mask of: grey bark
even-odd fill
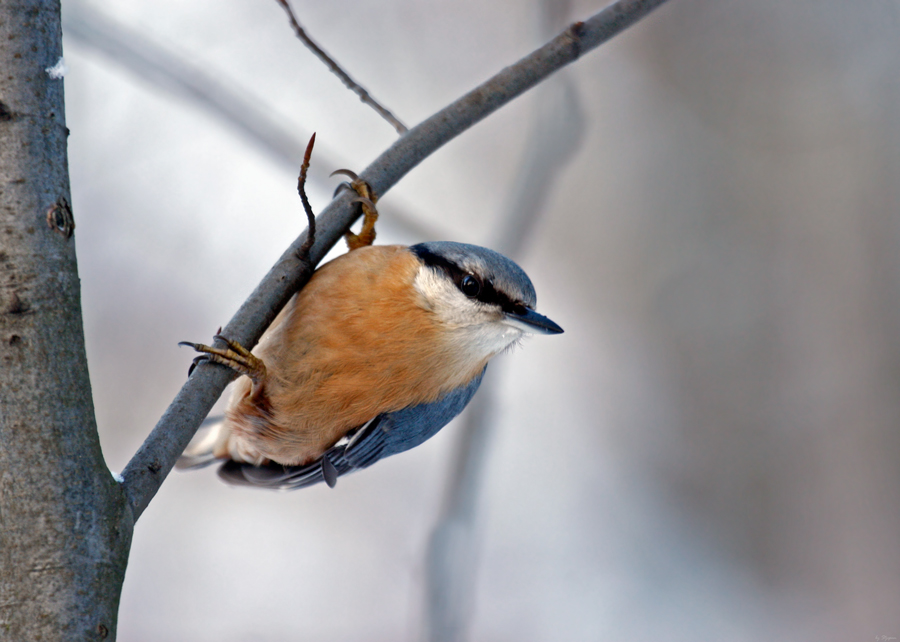
[[[68,177],[62,79],[52,79],[46,70],[62,56],[58,1],[0,2],[0,170],[0,440],[0,638],[7,640],[84,640],[114,637],[119,598],[131,539],[132,522],[123,492],[106,469],[98,440],[84,345]]]

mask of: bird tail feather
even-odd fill
[[[221,451],[221,445],[229,438],[224,415],[209,417],[203,421],[192,439],[175,464],[175,468],[181,470],[188,470],[202,468],[221,460],[215,453]]]

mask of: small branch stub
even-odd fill
[[[75,227],[74,219],[71,207],[65,197],[60,196],[54,205],[49,208],[46,215],[47,225],[53,230],[59,233],[68,239],[73,235]]]
[[[13,120],[16,116],[15,112],[4,102],[0,101],[0,122],[7,122]]]
[[[307,238],[297,253],[298,258],[312,267],[309,257],[309,251],[315,242],[316,226],[315,216],[305,190],[305,185],[312,152],[317,134],[313,133],[308,143],[298,177],[298,183],[297,190],[302,202],[308,222],[308,227]]]

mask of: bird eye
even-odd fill
[[[481,290],[481,285],[479,281],[471,275],[466,275],[460,283],[460,289],[465,295],[471,298],[477,297]]]

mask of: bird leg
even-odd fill
[[[378,218],[378,213],[375,206],[377,199],[375,192],[367,182],[359,178],[354,172],[344,169],[334,171],[331,175],[342,174],[351,178],[349,185],[359,196],[353,200],[361,204],[364,217],[362,227],[358,235],[349,230],[345,235],[345,240],[350,251],[366,246],[372,245],[376,237],[375,224]]]
[[[180,341],[179,345],[186,345],[203,354],[195,358],[188,375],[198,364],[204,362],[214,362],[230,368],[240,374],[248,376],[252,380],[251,398],[258,398],[262,392],[267,373],[264,362],[238,343],[229,339],[217,333],[214,338],[222,341],[227,345],[226,349],[217,348],[201,344]]]

